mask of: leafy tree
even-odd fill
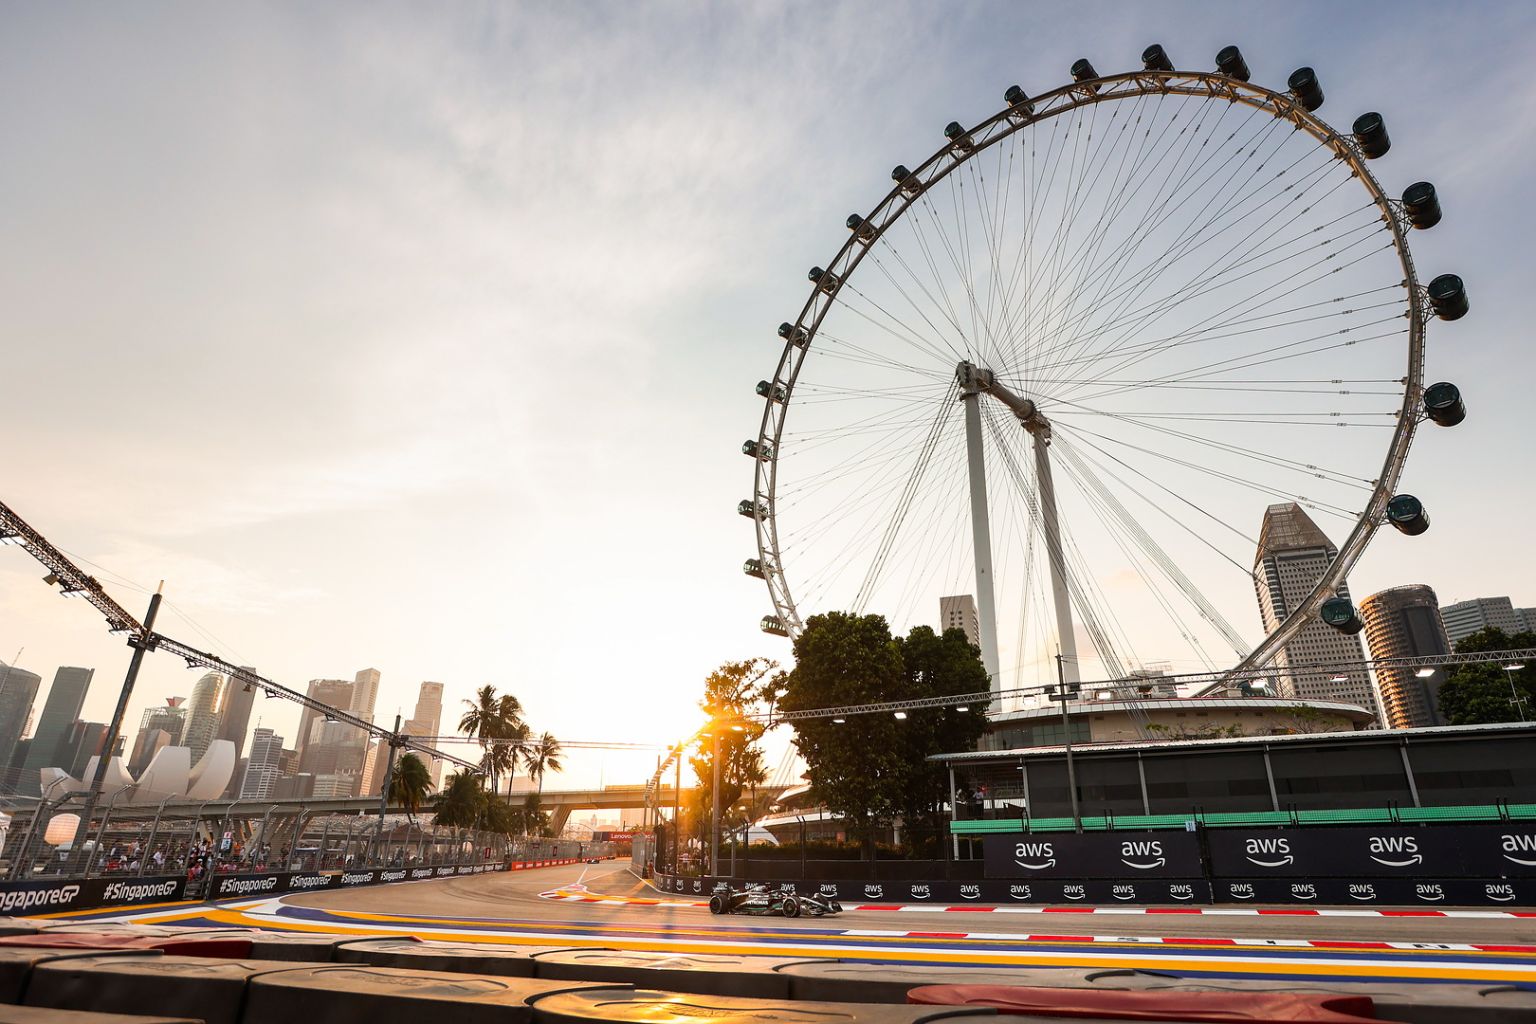
[[[477,828],[481,826],[488,801],[481,777],[467,771],[461,771],[451,775],[446,779],[441,792],[434,797],[432,802],[435,810],[434,823],[438,825],[461,828]]]
[[[721,723],[717,736],[713,732],[689,761],[697,780],[694,810],[702,820],[711,818],[713,807],[714,759],[717,748],[720,760],[720,800],[723,828],[734,823],[734,809],[748,788],[763,784],[767,775],[758,743],[765,730],[763,724],[743,718],[755,711],[759,704],[776,696],[785,676],[774,661],[764,658],[753,658],[745,661],[724,663],[706,678],[704,695],[699,707],[714,721]]]
[[[1437,693],[1441,714],[1450,725],[1466,725],[1530,720],[1536,713],[1536,666],[1529,663],[1521,670],[1506,672],[1498,661],[1458,666],[1451,671]],[[1536,647],[1536,634],[1528,631],[1511,635],[1495,628],[1486,628],[1464,638],[1456,646],[1456,653],[1494,652]],[[1516,696],[1523,702],[1517,706],[1513,701]]]
[[[395,761],[389,778],[388,801],[405,809],[409,820],[414,826],[414,814],[424,803],[433,786],[429,769],[414,752],[406,752]]]
[[[560,743],[552,733],[545,731],[535,740],[530,741],[522,753],[523,764],[527,773],[537,781],[537,790],[532,796],[531,809],[534,815],[539,815],[545,774],[549,769],[558,772],[563,770],[561,759],[563,753]]]
[[[931,754],[973,748],[985,729],[985,701],[970,705],[966,713],[940,707],[911,712],[904,721],[884,713],[847,716],[841,725],[830,718],[796,720],[794,742],[805,762],[813,796],[843,819],[847,832],[872,851],[875,836],[901,818],[912,828],[922,821],[933,825],[936,834],[947,798],[947,773],[925,759]],[[929,627],[915,627],[905,639],[893,638],[883,616],[830,613],[811,617],[793,646],[797,665],[787,676],[787,691],[778,704],[784,711],[793,711],[988,691],[988,679],[977,650],[959,629],[938,635]]]

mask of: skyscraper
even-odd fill
[[[1273,632],[1305,599],[1337,555],[1336,547],[1297,503],[1279,503],[1266,508],[1253,570],[1253,575],[1264,631]],[[1277,692],[1282,696],[1341,701],[1362,706],[1382,719],[1364,660],[1360,636],[1342,633],[1314,618],[1283,646],[1273,663],[1279,674]],[[1348,599],[1347,582],[1341,582],[1335,593]],[[1309,665],[1326,665],[1326,670],[1291,671]]]
[[[253,733],[250,754],[239,790],[239,799],[267,799],[274,796],[282,773],[283,749],[284,737],[275,734],[271,728],[258,727]]]
[[[100,755],[104,746],[108,727],[106,723],[77,721],[69,725],[55,752],[54,765],[83,781],[90,781],[87,777],[87,769],[91,759]],[[119,754],[121,750],[121,737],[113,754]]]
[[[56,761],[61,749],[61,745],[71,724],[78,720],[95,669],[64,666],[57,670],[35,730],[24,767],[32,779],[23,781],[27,792],[38,793],[40,786],[36,771],[46,767],[69,767]]]
[[[328,679],[314,679],[309,682],[306,693],[310,698],[327,705],[341,709],[346,709],[350,707],[355,684],[351,681]],[[322,716],[316,711],[307,707],[301,713],[299,730],[295,747],[302,761],[307,751],[315,723]]]
[[[220,673],[210,672],[202,676],[194,686],[188,706],[187,720],[183,735],[183,745],[189,748],[191,761],[194,767],[207,750],[218,731],[221,693],[224,687],[224,678]]]
[[[406,732],[411,735],[425,738],[438,736],[441,730],[444,683],[427,681],[420,684],[417,703],[411,722],[407,724]],[[442,762],[427,758],[429,772],[434,788],[441,784]]]
[[[967,638],[971,644],[979,646],[979,618],[975,601],[971,594],[940,597],[940,633],[957,628],[964,630]]]
[[[237,677],[232,678],[225,694],[216,738],[228,740],[234,745],[237,762],[244,754],[244,744],[255,692],[254,685],[240,682]],[[242,666],[253,674],[256,670],[250,666]]]
[[[357,672],[354,680],[351,704],[347,709],[354,715],[372,723],[380,680],[379,670],[369,668]]]
[[[36,695],[41,683],[41,677],[29,671],[0,662],[0,772],[4,771],[10,763],[16,747],[31,714]]]
[[[1449,653],[1450,647],[1439,611],[1437,597],[1432,589],[1423,585],[1406,585],[1375,593],[1361,602],[1360,611],[1372,657],[1376,660],[1435,656]],[[1444,680],[1443,669],[1421,677],[1415,668],[1378,666],[1376,671],[1385,723],[1389,728],[1410,728],[1446,724],[1438,706],[1438,687]]]
[[[1479,598],[1453,603],[1439,610],[1449,642],[1456,644],[1466,637],[1485,628],[1497,628],[1511,635],[1526,630],[1526,620],[1521,611],[1513,607],[1511,599],[1507,596]]]
[[[136,778],[163,747],[179,745],[186,725],[185,697],[170,697],[165,706],[146,708],[130,756],[128,769]]]

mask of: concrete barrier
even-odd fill
[[[20,1006],[0,1005],[0,1024],[204,1024],[200,1019],[98,1013]]]
[[[20,934],[30,934],[38,930],[38,925],[25,919],[6,916],[0,916],[0,936]]]
[[[326,1024],[421,1024],[425,1021],[450,1021],[454,1024],[532,1024],[531,999],[573,990],[604,987],[565,982],[468,974],[455,974],[355,965],[332,965],[295,969],[254,977],[249,988],[243,1024],[289,1024],[301,1020],[322,1021]]]
[[[563,947],[527,947],[508,945],[422,941],[411,938],[385,938],[347,941],[336,946],[332,961],[339,963],[357,963],[375,966],[427,971],[492,975],[502,977],[534,978],[535,964],[529,953],[557,950],[563,951]]]
[[[210,1024],[240,1024],[248,981],[255,976],[294,969],[294,965],[287,962],[168,956],[146,959],[107,956],[48,961],[34,966],[25,997],[26,1005],[71,1010],[130,1014],[150,1008],[176,1016],[199,1018]]]
[[[38,947],[34,948],[11,948],[0,950],[0,1004],[18,1004],[23,1001],[33,971],[38,965],[48,962],[79,957],[95,957],[103,954],[99,951],[74,951]],[[145,958],[156,958],[163,955],[157,950],[127,950],[110,953],[106,955]]]
[[[731,955],[675,954],[660,952],[572,949],[534,954],[532,958],[538,978],[622,983],[689,993],[776,999],[790,999],[790,977],[776,972],[779,968],[813,961],[768,957]]]
[[[355,940],[355,936],[298,932],[258,931],[251,939],[251,954],[253,958],[294,962],[330,962],[335,959],[334,952],[338,945]]]
[[[789,963],[775,969],[788,982],[790,995],[795,999],[898,1004],[905,1004],[908,990],[916,987],[950,983],[1089,987],[1081,971],[1069,969],[884,964],[821,960]]]
[[[995,1016],[990,1008],[922,1006],[791,1001],[779,999],[756,999],[647,990],[607,990],[597,989],[535,997],[532,1002],[536,1024],[736,1024],[757,1024],[761,1022],[814,1022],[818,1024],[921,1024],[958,1017]]]

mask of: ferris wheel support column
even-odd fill
[[[966,428],[969,484],[975,570],[975,586],[979,620],[980,645],[983,663],[988,674],[994,699],[990,707],[992,714],[1001,710],[995,699],[1001,688],[1001,678],[996,627],[996,615],[993,584],[993,572],[979,400],[981,392],[962,378],[964,411]]]
[[[1049,422],[1037,411],[1023,423],[1032,436],[1042,521],[1049,559],[1060,656],[1060,664],[1064,685],[1069,690],[1076,689],[1080,681],[1080,672],[1075,641],[1075,628],[1066,576],[1049,450],[1051,432]]]

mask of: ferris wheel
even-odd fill
[[[1422,503],[1397,489],[1418,422],[1455,425],[1465,410],[1454,384],[1423,385],[1426,321],[1466,315],[1467,293],[1453,273],[1420,285],[1407,237],[1441,220],[1436,188],[1417,181],[1393,199],[1368,166],[1391,149],[1384,118],[1366,112],[1343,134],[1316,116],[1325,96],[1313,68],[1297,69],[1282,92],[1255,85],[1237,47],[1222,49],[1213,72],[1177,70],[1161,46],[1151,46],[1137,71],[1101,76],[1086,59],[1071,65],[1071,83],[1033,96],[1013,85],[1000,112],[968,129],[953,121],[930,158],[892,171],[893,188],[868,211],[847,217],[848,239],[827,263],[809,270],[810,294],[796,318],[781,325],[779,363],[755,388],[763,403],[759,434],[741,447],[754,462],[754,494],[737,508],[756,524],[757,552],[743,571],[766,582],[773,606],[763,631],[793,638],[818,611],[880,612],[897,631],[938,620],[940,597],[973,596],[983,661],[997,690],[1055,678],[1054,658],[1069,677],[1119,679],[1148,661],[1208,670],[1265,666],[1314,617],[1349,631],[1359,623],[1338,588],[1383,522],[1410,536],[1429,527]],[[1337,543],[1337,556],[1286,619],[1264,630],[1255,612],[1254,563],[1264,510],[1295,502]]]

